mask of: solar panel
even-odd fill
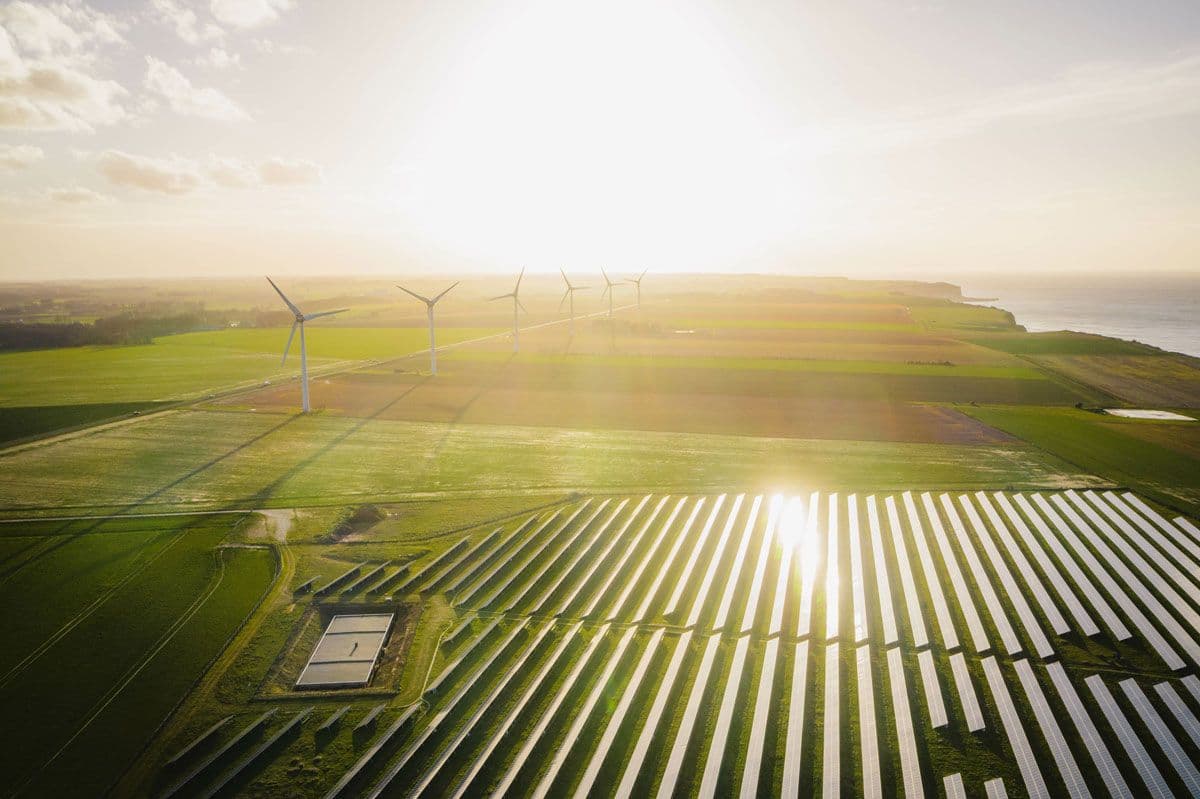
[[[715,797],[731,725],[735,714],[739,709],[738,694],[751,640],[749,636],[743,636],[737,641],[733,658],[725,683],[724,693],[710,741],[707,757],[698,796],[703,797]]]
[[[1187,519],[1183,517],[1176,517],[1174,520],[1175,524],[1181,529],[1189,533],[1197,539],[1200,539],[1200,528],[1193,524]]]
[[[1132,622],[1138,631],[1171,669],[1183,668],[1183,661],[1115,580],[1108,571],[1066,524],[1045,499],[1039,495],[1035,495],[1034,500],[1061,535],[1073,548],[1078,556],[1091,570],[1107,591],[1109,596],[1113,599]],[[1071,510],[1064,501],[1061,506]]]
[[[748,633],[753,627],[757,617],[764,579],[769,562],[772,546],[776,544],[776,539],[783,501],[781,496],[777,495],[770,500],[767,524],[762,537],[759,553],[746,601],[741,628],[743,634]]]
[[[1181,679],[1181,682],[1189,692],[1197,703],[1200,703],[1200,678],[1194,675],[1187,675]]]
[[[575,662],[574,666],[562,682],[550,703],[543,711],[536,725],[525,736],[523,745],[508,767],[495,791],[495,795],[505,795],[525,765],[531,753],[560,708],[571,693],[580,676],[590,668],[593,656],[611,629],[611,624],[605,623],[596,631],[583,654]]]
[[[510,534],[506,536],[501,536],[493,549],[474,563],[447,586],[446,594],[455,595],[466,585],[474,581],[483,570],[489,567],[489,563],[512,543],[516,542],[523,535],[533,526],[537,519],[537,514],[531,516]]]
[[[1200,547],[1197,543],[1197,539],[1200,539],[1200,531],[1186,519],[1176,519],[1177,523],[1182,522],[1181,526],[1197,538],[1189,540],[1186,535],[1181,535],[1159,514],[1150,507],[1140,498],[1130,492],[1124,492],[1122,498],[1175,540],[1181,545],[1185,547],[1197,557],[1200,558]]]
[[[840,769],[841,763],[840,740],[840,703],[841,699],[840,678],[839,647],[835,642],[826,647],[825,675],[823,765],[822,773],[823,779],[823,799],[835,799],[840,796]]]
[[[768,627],[768,635],[777,635],[781,633],[785,608],[789,593],[788,589],[793,572],[794,557],[803,529],[791,529],[796,525],[802,524],[800,513],[804,506],[800,497],[791,497],[786,501],[778,527],[777,539],[781,555],[777,574],[775,592]],[[814,491],[813,499],[817,496]]]
[[[1192,657],[1194,662],[1200,663],[1200,647],[1157,599],[1148,588],[1105,543],[1091,526],[1086,523],[1062,497],[1056,495],[1053,499],[1060,509],[1081,532],[1085,540],[1093,546],[1129,588],[1133,591],[1159,622]],[[1184,663],[1158,632],[1156,628],[1122,591],[1120,596],[1115,597],[1121,604],[1121,597],[1130,605],[1122,608],[1135,624],[1171,669],[1183,668]],[[1160,590],[1166,590],[1166,585],[1160,584]]]
[[[1143,744],[1140,738],[1134,731],[1106,685],[1098,675],[1092,675],[1085,679],[1086,684],[1129,758],[1133,763],[1153,799],[1169,799],[1174,796]]]
[[[1001,778],[995,778],[984,782],[985,796],[989,799],[1007,799],[1007,792]]]
[[[553,609],[551,613],[557,617],[568,611],[581,596],[616,547],[624,542],[625,537],[639,516],[650,499],[650,495],[645,495],[632,511],[618,530],[611,535],[605,536],[601,533],[601,538],[607,538],[608,543],[603,547],[599,553],[590,559],[591,565],[577,581],[574,589],[566,593]]]
[[[865,592],[862,541],[859,528],[858,497],[852,493],[847,499],[852,598],[853,604],[854,642],[859,643],[865,641],[869,634],[868,613]]]
[[[1027,660],[1016,661],[1013,665],[1043,735],[1049,746],[1069,795],[1077,799],[1091,796],[1080,770],[1059,726],[1057,719],[1050,707],[1032,668]]]
[[[896,730],[900,753],[902,779],[905,799],[922,799],[925,795],[920,763],[906,683],[902,656],[899,648],[892,648],[887,651],[888,669]]]
[[[859,647],[856,654],[857,668],[857,693],[859,713],[860,751],[862,774],[862,795],[871,799],[882,799],[882,779],[880,767],[879,739],[878,735],[874,691],[871,669],[871,657],[869,644]],[[749,799],[754,795],[743,792],[743,799]]]
[[[828,505],[828,528],[826,548],[825,598],[826,615],[825,634],[827,641],[839,636],[840,616],[839,609],[840,589],[840,577],[839,573],[840,545],[838,503],[838,494],[834,493],[829,496]]]
[[[1041,537],[1040,543],[1045,543],[1058,558],[1072,579],[1100,616],[1118,641],[1130,639],[1132,635],[1074,558],[1024,496],[1016,494],[1015,501],[1034,525]],[[1052,577],[1052,581],[1084,635],[1097,635],[1099,630],[1094,621],[1083,608],[1075,594],[1059,573],[1057,580]],[[1018,516],[1002,494],[995,495],[1032,551],[1037,552],[1038,539],[1029,534]],[[1048,575],[1054,575],[1045,564],[1052,562],[1048,560],[1042,564]]]
[[[988,574],[956,510],[950,495],[942,493],[940,500],[966,560],[977,589],[982,595],[987,608],[1007,653],[1012,655],[1023,651],[1023,647],[1014,630],[1005,608],[999,598]],[[1017,590],[1016,595],[1021,596]]]
[[[985,729],[985,721],[964,657],[961,653],[950,654],[950,662],[957,692],[967,723],[969,732],[975,732]]]
[[[648,531],[653,528],[654,524],[670,497],[664,495],[657,503],[649,516],[629,543],[623,547],[623,552],[615,565],[607,571],[607,576],[598,589],[593,595],[591,600],[580,615],[584,617],[590,617],[597,609],[600,603],[619,578],[627,574],[626,567],[637,551],[642,540]],[[631,516],[630,523],[635,519]]]
[[[780,641],[777,637],[766,641],[755,703],[755,707],[747,751],[744,761],[740,796],[744,799],[753,799],[758,795],[759,779],[764,747],[767,736],[775,672],[777,663]]]
[[[692,574],[704,550],[712,530],[717,520],[726,498],[726,494],[720,494],[715,502],[696,542],[692,547],[688,558],[682,571],[677,578],[675,586],[664,612],[665,616],[673,616],[678,612],[679,604],[688,585]]]
[[[932,652],[926,650],[918,653],[918,662],[921,673],[924,693],[932,727],[936,729],[948,725],[948,719]]]
[[[534,579],[530,581],[522,595],[509,604],[509,608],[515,607],[526,599],[544,576],[558,566],[558,574],[529,605],[533,613],[547,613],[555,616],[562,610],[551,610],[547,607],[556,592],[570,580],[575,570],[586,557],[596,566],[602,561],[604,556],[593,554],[593,548],[607,541],[611,545],[614,538],[605,534],[628,504],[628,500],[624,499],[609,514],[599,526],[589,541],[580,540],[584,531],[591,525],[598,514],[584,524],[579,535],[565,546],[555,558],[548,560]],[[572,555],[563,566],[558,565],[563,556],[573,551]],[[574,594],[569,590],[563,600]]]
[[[608,614],[607,621],[613,621],[619,618],[632,594],[640,585],[642,576],[650,566],[659,548],[666,539],[669,530],[673,527],[675,520],[685,507],[688,497],[684,496],[679,499],[674,506],[636,568],[632,573],[627,575],[624,587]]]
[[[458,786],[454,794],[454,799],[460,799],[467,794],[473,781],[523,711],[535,697],[539,696],[543,685],[548,677],[559,670],[561,657],[573,643],[582,623],[576,622],[561,636],[557,646],[530,683],[517,703],[502,715],[499,727],[493,730],[484,749],[474,757],[465,775],[458,782]]]
[[[934,606],[935,616],[944,647],[949,650],[958,648],[960,644],[957,632],[947,605],[939,574],[936,569],[926,535],[910,492],[904,492],[903,501],[924,576],[927,589]]]
[[[898,632],[890,586],[877,505],[875,496],[867,496],[866,505],[874,571],[876,578],[876,588],[883,630],[883,643],[888,646],[898,642]]]
[[[956,557],[930,494],[926,492],[921,495],[923,505],[955,594],[960,610],[963,615],[976,652],[985,652],[991,648],[984,626]]]
[[[675,737],[657,794],[658,799],[670,799],[673,795],[683,767],[683,763],[696,723],[703,700],[710,686],[710,676],[721,643],[720,636],[711,636],[708,640],[696,677],[692,685],[686,707]]]
[[[1114,492],[1089,492],[1085,495],[1109,513],[1107,515],[1120,525],[1126,518],[1131,521],[1143,535],[1145,539],[1153,542],[1179,563],[1192,570],[1200,569],[1200,546],[1176,530],[1164,519],[1159,518],[1170,535],[1165,534],[1149,522]],[[1113,509],[1120,511],[1122,515],[1110,514]],[[1191,581],[1191,590],[1195,591],[1195,581]],[[1101,498],[1108,502],[1107,507],[1101,502]]]
[[[817,528],[819,512],[819,494],[815,494],[810,504],[800,546],[799,556],[800,560],[801,584],[800,606],[797,616],[797,637],[803,637],[809,635],[811,631],[813,598],[816,591],[817,573],[823,550],[820,535]]]
[[[727,622],[733,599],[741,579],[741,574],[746,556],[757,522],[763,499],[763,495],[758,495],[753,500],[729,574],[712,626],[713,630],[723,629]]]
[[[789,706],[786,720],[787,732],[781,791],[781,799],[797,799],[799,794],[801,765],[803,757],[805,710],[808,665],[809,643],[806,639],[796,644],[793,663]]]
[[[1012,561],[1016,564],[1017,569],[1025,583],[1029,588],[1055,634],[1064,635],[1070,630],[1069,625],[1025,554],[1017,544],[1010,531],[1003,521],[986,494],[981,491],[975,494],[975,498]],[[1040,553],[1042,558],[1046,557],[1039,545],[1035,551],[1035,558]],[[1051,563],[1051,567],[1057,575],[1057,570]]]
[[[325,795],[324,799],[335,799],[370,765],[383,749],[412,718],[422,706],[418,704],[413,704],[403,711],[390,727],[376,738],[368,749]]]
[[[649,589],[643,597],[642,601],[634,615],[633,621],[643,621],[646,617],[653,602],[667,577],[675,571],[674,563],[679,553],[689,538],[696,519],[707,502],[707,498],[701,497],[696,502],[681,530],[676,533],[669,549]]]
[[[561,581],[565,580],[584,555],[599,538],[602,531],[612,519],[616,512],[611,513],[587,541],[586,535],[612,501],[606,498],[595,509],[587,519],[570,534],[554,554],[548,557],[542,557],[544,550],[528,560],[524,566],[514,571],[514,578],[520,577],[532,566],[532,574],[512,598],[500,608],[504,612],[510,611],[524,603],[545,576],[558,566],[560,576],[530,604],[534,607],[546,600]],[[488,599],[492,600],[502,594],[503,590],[496,590]],[[565,565],[559,566],[560,560],[570,555]],[[490,605],[490,601],[485,601],[485,605]]]
[[[1049,799],[1050,795],[1038,765],[1036,756],[1031,747],[1022,721],[1013,704],[998,663],[994,657],[988,657],[981,662],[995,706],[998,712],[1007,738],[1014,755],[1027,792],[1031,799]]]
[[[1155,685],[1155,689],[1164,703],[1196,747],[1200,749],[1200,723],[1195,715],[1179,695],[1171,684],[1166,682],[1162,682]]]
[[[647,671],[657,654],[665,632],[664,628],[659,628],[653,633],[628,682],[624,688],[621,697],[608,721],[590,760],[575,791],[575,797],[586,797],[596,780],[604,763],[607,758],[623,723],[645,677]]]
[[[555,751],[554,756],[532,795],[538,799],[548,795],[569,754],[582,732],[597,704],[608,689],[609,683],[638,631],[637,627],[630,627],[624,633],[606,663],[591,691],[581,706],[574,711],[573,723],[564,736],[554,742]]]
[[[658,733],[658,728],[667,709],[667,705],[683,663],[690,649],[693,632],[689,630],[681,634],[648,713],[639,736],[624,767],[624,772],[616,793],[617,799],[628,799],[633,796],[639,774],[655,737]]]
[[[1110,794],[1118,799],[1132,799],[1132,794],[1108,748],[1082,703],[1078,695],[1060,662],[1047,663],[1047,671],[1062,701]]]
[[[967,795],[965,789],[962,778],[961,773],[954,773],[945,777],[943,781],[945,793],[947,799],[967,799]]]
[[[894,497],[889,496],[884,500],[889,523],[890,539],[896,552],[898,569],[909,618],[910,629],[915,646],[922,647],[929,645],[928,634],[922,612],[920,595],[918,593],[904,538],[904,530],[901,524]]]
[[[464,594],[455,596],[454,605],[477,604],[487,604],[486,602],[474,603],[476,596],[488,586],[496,576],[503,572],[507,575],[504,579],[505,583],[514,579],[519,570],[513,568],[513,564],[520,562],[527,550],[533,548],[536,557],[543,550],[590,505],[591,500],[587,499],[580,503],[565,521],[558,521],[563,513],[562,509],[557,509],[522,542],[501,559],[490,569],[463,590]]]
[[[744,500],[744,494],[738,494],[735,498],[715,547],[686,621],[685,626],[690,628],[698,626],[700,616],[705,606],[718,570],[727,548],[741,508]],[[721,617],[719,626],[723,627],[725,619]]]
[[[1026,598],[986,527],[966,495],[959,495],[959,501],[968,517],[968,521],[980,541],[985,553],[1020,621],[1030,639],[1033,643],[1036,654],[1043,658],[1049,657],[1054,651]]]
[[[1131,677],[1121,681],[1119,685],[1158,745],[1182,780],[1192,796],[1200,796],[1200,773],[1184,751],[1175,737],[1139,685]]]

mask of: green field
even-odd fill
[[[575,490],[620,491],[641,488],[696,490],[729,486],[898,487],[1052,486],[1090,482],[1083,472],[1026,446],[971,446],[827,441],[661,433],[595,432],[549,428],[477,426],[235,412],[186,410],[79,437],[0,455],[0,492],[5,510],[45,514],[70,509],[96,512],[123,507],[148,512],[177,508],[276,507],[336,504],[428,494],[446,497]]]
[[[0,699],[7,709],[6,727],[22,734],[8,736],[0,756],[0,765],[11,789],[38,796],[95,796],[107,790],[152,737],[166,715],[181,701],[257,604],[276,573],[275,555],[267,548],[215,549],[234,523],[230,517],[192,518],[159,519],[5,525],[0,535],[19,538],[25,546],[5,558],[0,583],[0,627],[7,634],[0,667]]]

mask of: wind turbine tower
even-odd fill
[[[294,319],[283,354],[281,365],[285,363],[298,326],[300,333],[301,381],[302,403],[302,411],[307,414],[311,410],[309,397],[308,376],[306,354],[305,323],[321,317],[329,316],[343,312],[348,309],[340,309],[310,314],[305,314],[294,304],[289,300],[271,279],[267,277],[268,281],[294,315]]]
[[[610,279],[603,267],[601,270],[606,285],[602,296],[607,293],[609,304],[608,313],[608,317],[612,319],[613,313],[613,286],[617,284]]]
[[[636,304],[639,309],[641,304],[640,295],[641,283],[645,276],[648,270],[644,270],[638,277],[627,279],[626,282],[635,284],[636,288]]]
[[[573,297],[575,291],[588,289],[588,286],[576,286],[571,284],[564,271],[560,267],[560,272],[564,280],[566,287],[562,300],[560,300],[559,310],[561,311],[564,302],[569,302],[569,311],[570,315],[569,330],[572,337],[575,333],[575,317]]]
[[[431,299],[418,294],[402,286],[396,285],[404,292],[425,303],[427,309],[429,329],[430,355],[430,367],[432,376],[437,376],[436,344],[434,318],[434,308],[438,301],[460,283],[456,282]]]
[[[509,293],[490,298],[490,301],[512,298],[513,302],[513,353],[519,352],[519,340],[518,309],[527,313],[527,311],[519,299],[519,290],[524,271],[524,267],[520,273],[513,291]]]

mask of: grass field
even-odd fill
[[[8,709],[6,727],[23,732],[8,737],[0,759],[10,789],[28,795],[93,796],[107,791],[205,670],[260,599],[275,574],[275,557],[269,549],[214,549],[231,528],[229,518],[198,519],[179,517],[168,519],[6,525],[0,534],[20,536],[29,545],[5,560],[0,586],[0,626],[8,636],[0,669],[0,699]]]
[[[0,492],[5,510],[38,513],[126,508],[146,512],[178,508],[275,507],[334,504],[428,494],[447,496],[540,493],[571,490],[627,490],[643,486],[669,490],[782,484],[886,487],[900,485],[965,487],[1007,485],[1050,486],[1093,483],[1084,473],[1020,444],[969,446],[823,441],[661,433],[605,432],[545,428],[396,422],[371,419],[207,411],[179,411],[131,425],[0,455]]]

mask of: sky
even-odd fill
[[[0,280],[83,277],[482,272],[571,269],[780,272],[955,280],[974,273],[1123,274],[1200,271],[1200,3],[1102,0],[721,2],[646,0],[492,2],[381,0],[148,0],[35,2],[0,0]]]

